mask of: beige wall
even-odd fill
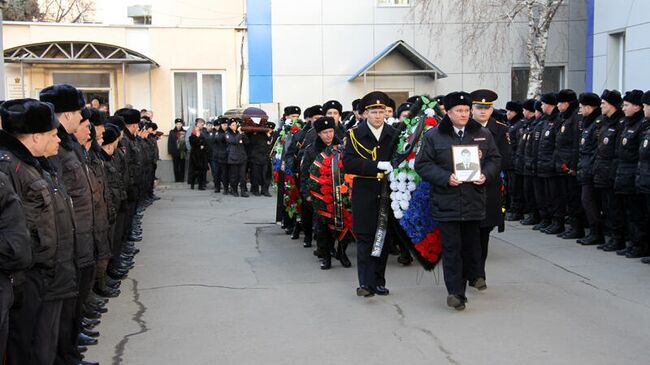
[[[146,65],[132,65],[127,67],[125,89],[122,83],[122,65],[116,65],[24,65],[27,96],[36,97],[39,90],[52,82],[50,71],[58,69],[109,69],[113,71],[113,86],[112,111],[124,106],[125,102],[139,109],[144,108],[154,110],[154,119],[161,131],[166,133],[172,128],[174,102],[173,97],[173,71],[215,71],[223,73],[225,100],[224,110],[237,106],[240,62],[238,56],[242,33],[234,28],[210,27],[190,28],[176,27],[172,28],[158,27],[122,27],[95,25],[54,25],[30,23],[26,24],[8,22],[4,24],[3,31],[6,49],[29,44],[52,41],[90,41],[125,47],[143,54],[158,63],[160,67],[150,67]],[[18,64],[7,64],[7,78],[9,82],[21,73]],[[160,143],[162,158],[168,158],[165,138]]]

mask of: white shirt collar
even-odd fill
[[[454,126],[453,127],[455,134],[458,134],[459,131],[463,131],[464,134],[464,127],[459,129],[460,128],[458,128]]]
[[[370,130],[378,142],[380,138],[380,137],[384,127],[384,122],[379,128],[375,128],[369,123],[368,122],[368,126]]]

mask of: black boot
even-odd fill
[[[544,230],[543,231],[544,233],[549,234],[557,234],[561,233],[565,231],[564,219],[553,219],[553,224]]]
[[[583,227],[581,223],[574,221],[574,222],[569,230],[570,231],[565,232],[562,236],[563,239],[574,239],[581,238],[585,237],[585,232]]]
[[[340,262],[343,267],[347,268],[351,267],[351,263],[346,253],[347,247],[347,243],[339,243],[338,247],[337,248],[337,258]]]
[[[577,244],[578,243],[585,246],[592,245],[600,245],[604,243],[604,240],[602,235],[599,229],[595,227],[592,227],[589,232],[589,233],[590,234],[583,238],[577,240]]]
[[[608,252],[612,252],[624,249],[625,247],[625,241],[621,238],[609,238],[609,239],[605,245],[602,249],[603,251]]]
[[[520,224],[525,225],[535,225],[539,223],[541,221],[540,220],[537,214],[533,213],[532,213],[527,216],[527,217],[520,221]]]
[[[292,240],[296,240],[299,239],[300,234],[301,230],[301,224],[297,222],[296,223],[293,229],[293,231],[291,237]]]
[[[331,258],[332,257],[328,256],[324,258],[323,258],[320,263],[320,269],[323,270],[327,270],[331,268]]]
[[[551,225],[551,221],[547,219],[543,219],[545,220],[542,220],[538,223],[533,226],[532,229],[541,231],[542,229],[546,229],[547,227]]]

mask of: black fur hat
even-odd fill
[[[25,134],[44,133],[52,130],[58,128],[59,123],[56,117],[53,104],[43,102],[33,99],[15,99],[6,101],[0,105],[0,118],[2,121],[2,129],[11,134]]]
[[[461,91],[459,92],[453,92],[446,95],[443,99],[443,104],[446,110],[450,110],[456,106],[463,105],[471,107],[472,103],[472,98],[470,94],[466,92]]]
[[[523,112],[523,108],[521,104],[515,101],[508,101],[506,104],[505,109],[508,111],[512,111],[516,113],[520,113]]]
[[[312,123],[317,133],[330,128],[334,128],[335,126],[335,122],[333,118],[329,117],[321,117],[316,120]]]
[[[634,89],[634,90],[626,92],[624,98],[623,96],[623,101],[637,105],[642,106],[643,102],[642,103],[643,96],[644,94],[642,90]]]
[[[71,85],[67,84],[55,84],[42,89],[39,95],[41,101],[53,104],[55,112],[58,113],[81,110],[85,105],[83,94],[78,89]]]
[[[601,101],[601,99],[597,94],[589,92],[584,93],[580,94],[579,99],[579,103],[583,105],[596,107],[600,107]]]
[[[336,109],[339,113],[340,115],[342,112],[342,108],[343,108],[341,103],[335,100],[330,100],[323,104],[322,109],[325,114],[326,114],[329,109]]]
[[[106,122],[107,124],[111,124],[115,126],[121,131],[126,129],[126,125],[123,117],[116,115],[115,116],[111,116],[107,118]]]
[[[138,124],[141,120],[140,116],[140,112],[138,110],[129,108],[124,108],[117,110],[115,113],[116,116],[120,116],[123,118],[126,125],[133,124]]]
[[[556,96],[557,102],[569,102],[569,103],[577,101],[577,97],[576,92],[570,89],[563,89],[558,92]]]
[[[605,89],[601,95],[601,99],[614,106],[619,109],[623,100],[621,94],[618,90],[611,90]]]

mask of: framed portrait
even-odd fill
[[[479,149],[478,145],[454,145],[452,148],[452,153],[454,169],[454,174],[459,181],[467,182],[478,181],[481,175],[481,171]]]

